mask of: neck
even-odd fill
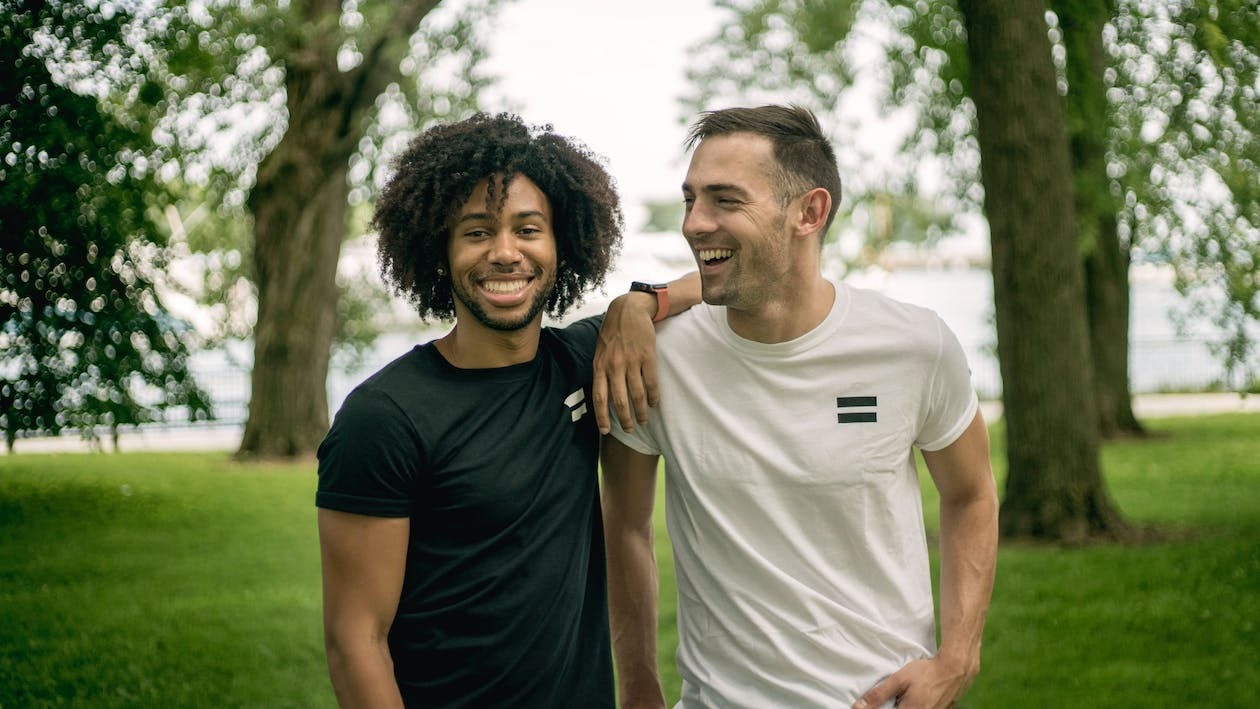
[[[504,367],[531,361],[537,353],[541,329],[541,315],[525,327],[512,331],[499,331],[484,327],[480,323],[466,324],[457,319],[456,326],[445,336],[434,344],[449,364],[462,369],[482,369]]]
[[[778,289],[779,296],[752,309],[738,310],[727,307],[727,321],[733,332],[744,339],[769,344],[789,341],[803,335],[818,326],[829,314],[835,299],[835,287],[816,270],[811,275],[789,279],[789,285]]]

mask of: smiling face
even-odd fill
[[[518,174],[510,182],[503,205],[497,209],[488,199],[488,180],[482,180],[465,203],[451,215],[448,257],[457,320],[460,324],[475,322],[493,331],[515,331],[540,321],[542,312],[555,284],[557,264],[557,252],[549,199],[528,177]]]
[[[749,133],[731,133],[703,139],[693,154],[683,188],[686,213],[683,223],[683,233],[692,249],[702,278],[702,296],[705,302],[738,310],[752,310],[772,299],[785,282],[792,265],[785,209],[778,198],[771,176],[776,172],[769,138]]]

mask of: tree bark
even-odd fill
[[[1099,420],[1099,435],[1109,439],[1147,435],[1146,431],[1133,413],[1129,366],[1130,294],[1128,278],[1130,260],[1128,248],[1119,242],[1115,215],[1100,215],[1098,240],[1084,257],[1091,355],[1095,374],[1095,394]]]
[[[338,68],[340,0],[311,0],[295,10],[305,25],[285,57],[288,127],[277,147],[259,164],[257,182],[248,199],[255,230],[254,262],[258,304],[248,415],[238,457],[291,457],[313,454],[328,429],[327,375],[336,320],[337,298],[336,269],[347,226],[348,163],[364,131],[366,115],[385,86],[402,78],[398,63],[408,38],[439,0],[415,0],[399,4],[393,19],[366,48],[363,61],[350,72]]]
[[[976,108],[986,212],[991,230],[995,307],[1007,440],[1008,474],[999,523],[1003,537],[1029,537],[1072,542],[1121,533],[1125,525],[1106,494],[1101,473],[1098,428],[1088,336],[1082,268],[1075,229],[1071,163],[1063,103],[1058,93],[1045,20],[1046,0],[960,0],[967,31],[972,93]]]
[[[1129,274],[1129,249],[1119,238],[1116,217],[1119,207],[1110,191],[1110,180],[1106,171],[1108,104],[1104,74],[1107,64],[1102,31],[1115,12],[1111,0],[1052,0],[1051,4],[1058,18],[1066,54],[1067,95],[1066,104],[1071,140],[1072,169],[1074,173],[1076,218],[1083,254],[1091,356],[1094,365],[1095,393],[1101,435],[1106,438],[1144,435],[1145,431],[1133,413],[1129,373],[1129,327],[1130,323]]]

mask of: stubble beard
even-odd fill
[[[553,271],[548,280],[535,296],[526,314],[518,319],[495,319],[483,308],[474,295],[463,284],[452,279],[452,292],[478,322],[489,329],[502,332],[514,332],[527,326],[542,312],[555,286],[556,276]],[[542,277],[541,271],[537,268],[534,274],[535,280]]]

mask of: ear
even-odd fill
[[[820,234],[825,228],[832,203],[831,195],[826,189],[819,187],[806,192],[800,199],[799,216],[795,225],[797,234],[801,236]]]

